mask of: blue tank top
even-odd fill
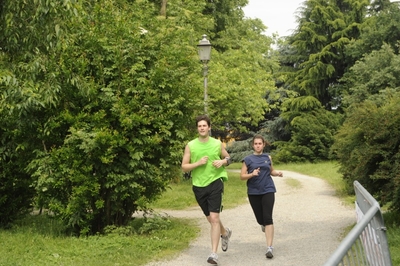
[[[254,176],[247,180],[248,195],[262,195],[268,193],[272,193],[276,192],[276,188],[273,180],[271,176],[271,161],[268,154],[264,153],[260,155],[254,155],[254,154],[247,156],[243,159],[244,163],[246,164],[248,173],[252,173],[255,169],[260,168],[260,172],[258,176]]]

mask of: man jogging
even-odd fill
[[[220,140],[210,137],[209,133],[211,129],[211,123],[209,117],[204,114],[196,118],[196,122],[198,134],[198,138],[191,141],[186,145],[181,166],[183,171],[187,172],[191,171],[193,190],[196,199],[203,212],[211,226],[211,244],[212,242],[211,253],[207,260],[208,263],[216,265],[218,261],[217,249],[219,244],[219,240],[221,237],[221,247],[223,251],[227,251],[230,237],[232,233],[230,229],[224,227],[220,219],[220,213],[222,210],[222,198],[224,189],[224,185],[223,181],[227,180],[228,176],[224,166],[229,165],[230,161],[229,154],[223,146]]]

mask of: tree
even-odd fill
[[[34,188],[31,187],[32,179],[24,170],[25,162],[25,158],[29,158],[31,156],[29,152],[23,145],[19,145],[15,138],[19,139],[22,134],[17,128],[12,128],[15,124],[15,117],[1,116],[0,121],[1,124],[0,133],[1,140],[0,155],[0,227],[6,227],[21,215],[26,213],[32,209],[33,201],[32,199],[35,194]],[[5,113],[4,107],[2,105],[0,113],[3,114]],[[9,126],[9,130],[5,129]]]
[[[6,159],[0,163],[13,171],[5,171],[2,177],[9,184],[21,180],[19,186],[27,190],[26,199],[48,209],[64,221],[70,231],[77,234],[99,233],[107,225],[125,225],[136,210],[144,209],[166,190],[170,181],[180,176],[180,161],[185,142],[192,137],[191,127],[194,117],[203,111],[202,98],[203,89],[196,49],[198,38],[205,32],[212,32],[214,24],[213,17],[202,15],[206,2],[192,1],[168,1],[167,17],[159,16],[159,4],[143,1],[115,1],[67,2],[59,3],[40,1],[30,4],[20,1],[8,1],[2,10],[0,40],[2,45],[0,81],[1,97],[1,149],[12,156],[1,154]],[[257,27],[244,31],[246,24],[238,24],[239,31],[227,30],[219,40],[222,45],[236,43],[230,39],[245,31],[249,39],[239,42],[239,48],[248,48],[246,55],[229,47],[225,56],[218,50],[213,51],[214,75],[219,76],[210,83],[214,107],[223,106],[212,111],[212,118],[218,126],[223,122],[241,120],[256,124],[266,107],[262,97],[266,90],[273,91],[269,71],[262,68],[275,64],[255,47],[268,51],[269,39],[261,36]],[[233,105],[228,104],[233,98],[227,98],[232,89],[236,94],[241,92],[248,88],[242,98]],[[222,89],[220,94],[214,87],[213,81]],[[25,200],[20,208],[31,206]],[[244,61],[245,70],[236,60]],[[32,198],[32,188],[36,189],[36,196]]]
[[[274,94],[276,91],[272,76],[272,70],[279,68],[276,60],[268,56],[271,49],[272,40],[268,37],[262,34],[263,26],[259,20],[245,20],[223,33],[219,39],[217,40],[219,47],[223,47],[224,53],[218,52],[214,54],[211,63],[210,61],[209,82],[210,106],[209,111],[216,129],[221,132],[220,137],[224,138],[225,126],[229,125],[229,132],[232,136],[238,132],[246,132],[249,125],[257,125],[264,117],[265,112],[272,107],[265,99],[267,94]]]
[[[341,165],[340,170],[350,187],[356,179],[373,195],[383,204],[390,203],[393,210],[400,211],[399,167],[398,163],[399,155],[400,133],[398,127],[399,119],[400,82],[398,78],[400,71],[400,56],[395,54],[389,44],[384,44],[380,50],[373,51],[362,58],[345,74],[341,81],[346,89],[347,94],[343,96],[343,102],[346,107],[346,116],[344,124],[335,137],[335,142],[332,148],[332,153],[336,154]]]
[[[196,83],[185,83],[185,90],[175,89],[183,86],[182,80],[190,80],[196,61],[186,59],[193,56],[193,50],[179,48],[188,45],[187,40],[191,39],[184,30],[175,28],[174,22],[169,20],[159,21],[148,14],[147,22],[158,26],[150,29],[140,19],[145,13],[132,17],[133,10],[148,9],[145,3],[131,6],[127,4],[122,8],[115,7],[112,2],[103,2],[92,5],[89,24],[76,23],[74,39],[61,55],[61,78],[69,79],[75,75],[78,79],[77,84],[67,84],[62,88],[66,94],[62,100],[71,102],[58,114],[58,119],[69,122],[68,131],[64,132],[63,145],[53,147],[47,153],[39,153],[40,157],[30,163],[29,168],[38,181],[37,188],[40,196],[47,199],[48,207],[66,221],[72,231],[84,234],[98,232],[108,225],[126,225],[135,211],[146,208],[147,204],[158,197],[166,188],[170,180],[180,175],[179,162],[190,119],[199,104],[193,100],[197,91]],[[73,95],[73,91],[79,92],[79,88],[87,88],[88,94]],[[141,32],[140,27],[147,28],[147,33]],[[169,49],[171,45],[177,49]],[[123,19],[131,16],[130,20]]]
[[[380,50],[373,51],[361,59],[345,74],[341,80],[342,86],[342,96],[344,106],[350,106],[355,103],[360,103],[366,100],[371,100],[380,106],[383,105],[386,100],[385,95],[390,95],[395,91],[399,91],[400,86],[400,82],[398,78],[400,74],[400,59],[399,55],[396,55],[390,45],[384,43]]]
[[[333,152],[337,154],[341,166],[339,170],[350,187],[355,180],[358,180],[381,204],[390,203],[391,209],[397,212],[400,212],[400,164],[400,132],[398,126],[400,122],[400,93],[399,92],[388,97],[383,105],[379,106],[369,100],[359,103],[355,103],[348,109],[346,120],[343,126],[335,137],[335,143],[332,147]]]
[[[396,4],[392,4],[388,1],[376,1],[380,3],[375,7],[377,8],[371,10],[369,16],[365,18],[365,22],[361,25],[359,38],[351,40],[351,41],[346,47],[345,52],[346,56],[354,62],[360,59],[365,55],[370,53],[375,50],[380,50],[385,43],[389,45],[393,49],[395,53],[399,52],[398,40],[400,39],[400,9]]]
[[[69,22],[74,10],[70,1],[64,1],[60,5],[46,1],[27,2],[23,1],[3,1],[0,10],[0,41],[1,45],[0,56],[0,146],[0,180],[1,186],[0,209],[1,225],[6,225],[32,208],[34,194],[33,179],[26,171],[27,162],[35,158],[34,150],[43,149],[47,140],[52,139],[53,143],[57,143],[58,136],[51,135],[40,121],[46,120],[51,114],[59,96],[59,81],[53,77],[58,68],[53,53],[56,45],[68,29],[65,25]]]
[[[281,118],[286,121],[287,131],[291,132],[291,136],[290,140],[286,142],[282,141],[277,141],[273,144],[278,148],[274,157],[276,161],[285,162],[302,162],[306,161],[313,162],[327,160],[330,158],[329,152],[330,148],[333,143],[333,137],[337,131],[341,123],[341,115],[325,110],[317,99],[311,96],[303,96],[288,100],[284,104],[286,111],[281,114]]]
[[[296,72],[282,73],[288,77],[284,81],[291,87],[289,88],[296,91],[303,95],[308,95],[316,97],[326,109],[330,110],[332,106],[334,98],[338,96],[335,92],[335,86],[340,78],[351,65],[344,53],[345,46],[354,38],[358,38],[359,34],[359,28],[364,19],[369,1],[363,0],[340,1],[342,0],[333,1],[314,0],[310,1],[306,1],[300,12],[298,20],[299,25],[293,35],[289,36],[288,43],[295,51],[295,56],[293,57],[292,64],[296,70]]]
[[[162,0],[161,3],[160,15],[166,17],[167,11],[167,2],[169,1],[165,0]]]
[[[200,108],[200,101],[195,100],[200,82],[188,82],[195,73],[196,60],[186,60],[195,56],[195,46],[190,43],[196,33],[175,26],[174,21],[160,21],[152,15],[152,9],[145,3],[117,5],[110,1],[84,6],[77,5],[70,9],[76,11],[69,20],[65,20],[65,27],[54,27],[56,39],[46,38],[52,27],[48,25],[49,32],[35,39],[43,49],[31,48],[31,42],[12,55],[2,79],[2,106],[9,106],[9,109],[1,109],[11,123],[3,124],[5,132],[16,128],[20,134],[12,139],[16,146],[25,149],[26,156],[8,163],[36,180],[27,183],[36,186],[39,202],[63,219],[72,231],[79,233],[97,232],[109,224],[124,225],[130,218],[132,213],[160,195],[166,188],[170,180],[178,175],[180,155],[193,113]],[[13,40],[21,34],[15,27],[12,33],[8,27],[3,27],[7,33],[3,37],[7,53],[13,49]],[[29,9],[33,13],[45,12],[47,1]],[[53,8],[55,14],[65,12],[65,6],[59,5]],[[25,12],[15,12],[14,20],[24,20]],[[4,172],[8,180],[19,180],[14,174]],[[40,23],[33,21],[31,28],[41,29]],[[156,25],[145,33],[147,23]],[[25,38],[29,40],[32,36],[27,32]],[[168,49],[170,44],[177,49]],[[6,134],[1,134],[6,142]],[[148,11],[138,13],[134,10]],[[8,9],[3,15],[7,17]]]
[[[224,47],[219,45],[217,40],[222,37],[221,34],[224,34],[227,30],[231,30],[237,26],[243,19],[244,13],[242,9],[248,2],[248,0],[234,0],[236,1],[228,0],[205,0],[206,4],[205,8],[202,13],[213,18],[214,26],[212,29],[214,40],[216,40],[214,43],[215,48],[222,53],[224,51]]]
[[[342,115],[325,110],[317,99],[311,96],[302,96],[295,98],[287,99],[283,104],[282,109],[285,111],[281,113],[279,118],[266,122],[263,126],[257,133],[263,135],[267,141],[272,145],[266,148],[273,155],[276,162],[315,162],[331,159],[330,148],[334,141],[334,136],[341,124]],[[250,140],[251,136],[247,139],[229,144],[227,148],[234,160],[241,161],[245,155],[251,152]]]

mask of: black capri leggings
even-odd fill
[[[272,216],[275,199],[275,193],[266,193],[268,194],[260,195],[248,195],[249,201],[252,208],[257,221],[259,225],[269,225],[273,224],[273,220]]]

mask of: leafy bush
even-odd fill
[[[8,227],[10,223],[32,209],[32,199],[35,192],[33,187],[31,187],[32,182],[32,178],[24,172],[23,168],[25,164],[24,160],[25,156],[30,157],[21,149],[17,151],[15,145],[13,145],[12,141],[8,141],[8,143],[0,149],[1,156],[0,161],[0,227]],[[0,134],[4,137],[6,134]]]
[[[187,60],[195,54],[195,46],[191,43],[197,32],[180,27],[174,30],[178,20],[160,20],[154,13],[154,5],[147,1],[129,2],[100,1],[89,4],[73,2],[61,6],[41,0],[34,4],[8,1],[3,15],[12,14],[8,25],[22,25],[20,21],[26,21],[25,27],[4,26],[6,34],[1,37],[5,45],[4,51],[12,51],[13,44],[18,41],[18,49],[9,54],[15,57],[15,62],[6,57],[1,64],[11,71],[1,71],[1,115],[6,117],[10,123],[5,127],[21,133],[22,137],[12,136],[14,141],[19,141],[10,150],[25,150],[18,162],[7,160],[0,162],[9,165],[9,169],[19,169],[11,172],[0,168],[8,182],[6,187],[10,194],[0,199],[5,205],[13,201],[6,213],[0,213],[2,218],[20,211],[20,202],[29,208],[33,200],[33,193],[23,193],[36,188],[38,208],[47,208],[65,223],[69,232],[79,235],[100,232],[108,225],[126,226],[135,210],[144,209],[148,203],[160,196],[171,180],[179,174],[179,164],[192,117],[201,107],[201,100],[196,100],[199,89],[192,76],[197,76],[198,60]],[[145,24],[150,24],[154,30],[144,33]],[[30,29],[20,41],[19,36],[26,28]],[[54,19],[48,24],[40,18]],[[2,134],[3,145],[8,139]],[[24,189],[17,189],[23,183]]]
[[[241,162],[242,159],[253,152],[250,142],[251,138],[247,140],[239,141],[235,141],[230,143],[226,146],[226,150],[227,150],[233,162]]]
[[[18,218],[22,215],[26,213],[31,209],[32,203],[32,199],[34,192],[30,186],[31,180],[29,176],[22,174],[15,178],[9,178],[14,175],[8,175],[9,171],[1,171],[1,169],[0,180],[0,227],[8,227],[11,222]]]
[[[334,141],[334,135],[337,131],[341,123],[342,115],[325,110],[314,97],[308,96],[306,97],[298,97],[287,102],[288,111],[282,113],[281,117],[288,121],[288,129],[291,133],[291,139],[288,141],[278,141],[273,144],[277,147],[277,151],[274,157],[276,162],[314,162],[332,159],[329,152],[330,148]]]
[[[143,219],[143,222],[141,226],[136,231],[140,234],[150,234],[154,231],[161,230],[166,230],[170,227],[171,223],[171,222],[168,216],[161,216],[163,215],[153,213],[150,217],[145,216]]]
[[[387,100],[385,105],[378,107],[375,103],[368,101],[358,104],[354,104],[348,111],[346,120],[343,126],[335,137],[335,143],[332,147],[332,152],[336,154],[341,165],[339,170],[343,175],[345,180],[350,184],[357,180],[375,197],[379,200],[381,204],[390,203],[390,207],[395,211],[400,211],[400,106],[399,104],[400,98],[398,94]]]

